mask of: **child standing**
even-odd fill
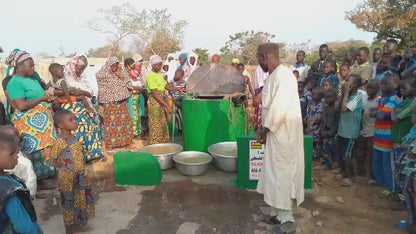
[[[61,196],[65,229],[67,234],[74,233],[75,229],[78,228],[86,227],[87,221],[93,218],[95,214],[91,186],[91,182],[85,167],[85,161],[83,156],[81,143],[77,141],[76,137],[72,135],[71,131],[75,131],[78,127],[78,123],[74,114],[68,111],[60,111],[54,114],[55,125],[57,129],[58,139],[52,147],[52,158],[51,158],[53,165],[59,168],[59,187],[61,192]]]
[[[11,170],[18,164],[19,142],[15,136],[0,134],[0,148],[2,149],[0,152],[0,231],[3,233],[28,233],[39,234],[43,233],[40,227],[36,222],[37,219],[35,210],[31,198],[30,194],[23,182],[20,181],[16,176],[8,174],[3,170]]]
[[[373,164],[373,168],[377,185],[382,185],[387,184],[387,190],[383,191],[381,196],[388,198],[390,197],[394,189],[392,169],[392,157],[393,143],[391,133],[393,127],[392,116],[392,111],[396,108],[400,106],[401,102],[400,98],[395,93],[392,76],[385,76],[381,82],[380,88],[383,95],[377,106],[370,115],[376,118],[375,125],[374,143]]]
[[[334,162],[338,162],[336,155],[336,146],[335,137],[337,133],[338,129],[339,119],[339,110],[335,107],[335,103],[337,99],[337,93],[334,89],[330,89],[325,91],[324,95],[325,99],[325,104],[323,108],[322,114],[321,129],[321,134],[323,145],[323,150],[322,154],[324,159],[324,164],[326,168],[330,170]]]
[[[313,137],[313,143],[314,151],[313,155],[315,160],[319,160],[321,158],[322,148],[322,139],[320,133],[321,116],[322,114],[323,104],[322,100],[323,96],[323,92],[321,88],[314,88],[312,91],[312,104],[310,104],[308,109],[307,116],[307,127],[306,134],[308,135],[312,135]]]
[[[416,233],[416,186],[416,131],[416,108],[413,108],[413,113],[412,120],[413,126],[410,131],[410,133],[403,138],[403,142],[401,147],[405,155],[404,159],[403,159],[401,164],[401,168],[403,172],[406,176],[405,183],[405,187],[403,191],[405,196],[405,200],[407,205],[407,221],[405,221],[408,233]]]
[[[355,156],[354,146],[356,141],[359,137],[361,129],[362,111],[363,106],[362,101],[362,93],[357,91],[361,84],[361,77],[354,75],[350,75],[347,79],[347,83],[345,83],[343,88],[342,97],[339,103],[340,107],[340,119],[338,133],[338,138],[337,142],[339,163],[343,179],[341,183],[342,186],[348,186],[352,184],[351,178],[353,175],[353,164],[352,160]]]
[[[382,81],[385,76],[393,73],[391,70],[392,64],[394,59],[388,56],[383,56],[380,61],[377,67],[376,75],[376,79],[380,81]]]
[[[184,70],[176,70],[175,73],[174,77],[174,81],[172,84],[173,87],[181,90],[181,92],[176,91],[172,91],[172,96],[174,103],[176,107],[175,116],[175,124],[177,128],[181,133],[182,129],[182,100],[184,96],[183,93],[186,89],[186,82],[184,79]]]
[[[305,95],[305,82],[303,81],[298,81],[298,93],[300,102],[302,117],[303,128],[305,132],[306,126],[306,119],[308,107],[308,103],[309,103],[306,96]]]
[[[248,76],[244,75],[245,67],[243,63],[239,63],[237,66],[237,71],[241,74],[242,74],[245,80],[246,87],[246,91],[247,93],[247,89],[253,98],[254,96],[254,90],[252,86],[250,78]]]
[[[375,118],[371,118],[370,115],[373,109],[377,107],[380,99],[379,93],[380,85],[378,80],[373,79],[368,83],[367,88],[367,96],[369,97],[363,99],[363,109],[362,128],[359,140],[357,142],[357,154],[356,158],[358,175],[363,176],[367,178],[369,184],[375,184],[374,177],[372,161],[373,161],[374,141],[375,122]]]
[[[348,64],[343,64],[342,66],[341,64],[339,75],[339,82],[337,90],[338,94],[338,97],[340,97],[342,92],[342,88],[346,82],[346,80],[350,73],[350,69]]]
[[[323,76],[321,77],[320,78],[318,84],[319,87],[323,87],[324,83],[324,81],[331,80],[333,88],[337,89],[339,81],[337,77],[335,76],[336,68],[336,62],[331,60],[330,60],[325,63],[325,72]]]
[[[407,135],[412,127],[412,120],[413,110],[416,105],[416,78],[406,78],[402,83],[400,92],[403,97],[403,101],[400,107],[393,110],[392,115],[392,119],[394,123],[392,130],[393,151],[393,158],[394,166],[393,170],[394,180],[394,193],[399,195],[403,200],[403,191],[405,183],[405,176],[400,168],[401,162],[405,156],[402,151],[401,146],[403,138]]]

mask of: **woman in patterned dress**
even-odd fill
[[[116,148],[125,146],[131,144],[134,137],[132,123],[128,104],[128,100],[132,93],[133,88],[130,77],[122,70],[119,60],[114,57],[110,57],[100,71],[96,74],[99,91],[99,113],[102,120],[102,125],[104,132],[103,140],[107,148]]]
[[[165,90],[181,92],[180,88],[175,88],[170,85],[163,77],[161,70],[163,61],[161,57],[157,55],[153,55],[150,59],[150,62],[152,66],[152,71],[147,75],[146,79],[147,83],[147,87],[149,94],[148,104],[149,118],[149,143],[151,144],[166,143],[170,141],[169,135],[167,115],[168,113],[172,114],[173,110],[165,96]]]
[[[62,109],[69,110],[77,116],[78,123],[78,127],[75,133],[78,139],[82,144],[84,157],[87,162],[99,158],[104,160],[104,156],[101,150],[102,145],[99,125],[85,107],[81,102],[73,102],[72,107],[69,103],[65,104],[62,104]],[[92,97],[93,93],[83,73],[84,70],[88,64],[87,60],[85,56],[76,57],[67,63],[65,67],[64,78],[67,83],[68,87],[72,87],[77,89],[77,95],[82,95],[88,97]]]
[[[7,91],[11,101],[16,109],[12,116],[13,123],[23,137],[22,146],[21,148],[22,152],[28,153],[31,160],[38,180],[46,179],[51,176],[55,175],[55,169],[49,165],[50,148],[56,139],[53,123],[51,103],[47,103],[53,101],[55,97],[47,95],[41,84],[41,80],[34,77],[34,61],[26,51],[14,51],[10,64],[15,67],[13,77],[7,85]]]

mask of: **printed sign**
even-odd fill
[[[264,145],[263,145],[255,140],[253,140],[249,142],[249,180],[258,180],[261,170],[263,164],[264,152]]]

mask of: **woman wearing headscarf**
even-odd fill
[[[185,66],[185,62],[186,63],[188,59],[188,55],[186,53],[182,53],[181,55],[180,53],[179,60],[179,67],[178,65],[177,70],[184,70]]]
[[[52,145],[56,139],[53,123],[51,102],[56,98],[45,93],[45,91],[38,79],[34,77],[34,62],[30,55],[24,51],[17,51],[14,55],[10,63],[14,68],[14,74],[7,86],[7,92],[11,101],[16,109],[12,117],[13,123],[22,137],[22,145],[21,150],[29,154],[38,180],[47,178],[55,174],[55,169],[51,167],[48,160],[50,155]]]
[[[122,70],[118,59],[114,57],[110,57],[100,71],[96,74],[99,91],[99,113],[102,119],[102,125],[104,129],[103,139],[106,147],[113,148],[126,146],[131,144],[134,137],[130,113],[128,103],[128,99],[131,95],[132,89],[133,89],[130,77]]]
[[[104,156],[101,150],[101,141],[100,130],[98,124],[91,116],[82,102],[73,102],[73,107],[68,103],[62,105],[63,109],[71,111],[77,117],[78,123],[78,128],[75,133],[78,139],[82,144],[84,157],[87,162],[97,158],[104,159]],[[77,89],[76,95],[82,95],[88,97],[92,96],[92,92],[89,88],[88,82],[85,81],[85,77],[82,76],[84,70],[87,64],[85,57],[75,57],[65,65],[64,79],[67,83],[68,87],[73,87]]]
[[[173,113],[173,110],[169,103],[165,94],[165,90],[174,91],[180,91],[180,89],[174,88],[169,84],[165,80],[161,72],[163,62],[161,57],[157,55],[150,56],[150,62],[152,67],[152,71],[148,74],[146,78],[147,82],[147,87],[149,94],[148,104],[149,118],[149,140],[150,144],[166,143],[170,141],[169,134],[168,126],[167,113]]]
[[[173,54],[168,54],[167,59],[167,61],[166,61],[169,67],[168,70],[168,83],[170,83],[174,81],[175,70],[176,72],[178,65],[178,64],[176,60],[175,59],[175,55]]]
[[[7,88],[7,86],[11,79],[12,79],[16,72],[16,65],[17,67],[16,61],[17,57],[16,56],[21,54],[21,50],[19,49],[14,49],[10,54],[8,58],[6,58],[6,63],[8,66],[7,72],[5,77],[2,82],[3,89],[6,97],[6,108],[7,116],[10,120],[11,119],[11,115],[15,112],[14,111],[15,108],[8,95]],[[44,81],[40,78],[39,74],[35,71],[33,72],[32,78],[36,79],[40,84],[43,89],[45,89],[46,85]]]
[[[189,59],[186,62],[184,68],[185,75],[184,76],[184,80],[187,82],[190,76],[196,69],[200,67],[198,64],[198,56],[196,53],[192,52],[191,51],[188,55]]]

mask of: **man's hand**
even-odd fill
[[[256,134],[256,138],[259,143],[264,144],[266,143],[267,138],[267,134],[269,131],[269,129],[262,127],[261,127],[257,130]]]

